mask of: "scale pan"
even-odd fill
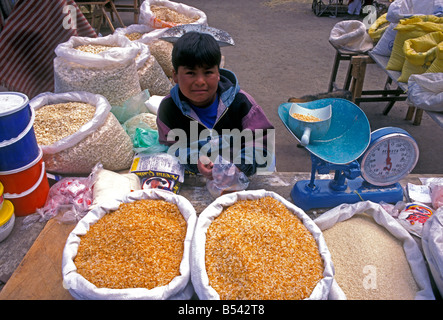
[[[335,98],[328,98],[302,103],[296,103],[308,109],[317,109],[332,105],[332,114],[330,126],[328,132],[319,139],[311,141],[305,148],[314,155],[327,162],[335,164],[347,164],[359,158],[367,148],[370,142],[371,135],[369,122],[364,112],[356,105],[348,100]],[[289,111],[293,103],[283,103],[278,108],[278,114],[283,123],[290,133],[300,142],[301,137],[297,137],[291,130],[289,126]]]

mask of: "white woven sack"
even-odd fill
[[[390,57],[394,43],[396,35],[397,35],[397,30],[393,29],[398,25],[395,23],[391,23],[386,29],[382,36],[375,46],[372,50],[372,53],[383,56]]]
[[[406,229],[405,229],[390,215],[379,204],[368,201],[364,201],[353,204],[344,204],[336,207],[324,213],[319,217],[314,220],[318,227],[323,231],[330,228],[339,222],[347,220],[356,214],[366,213],[374,218],[375,222],[382,226],[395,237],[402,242],[405,254],[410,266],[412,274],[416,282],[419,290],[414,298],[418,300],[431,300],[435,299],[432,289],[430,280],[423,255],[416,242]],[[334,278],[334,285],[336,283]]]
[[[389,5],[387,14],[386,18],[389,22],[394,23],[398,23],[402,19],[410,17],[414,15],[429,15],[442,13],[443,7],[443,0],[396,0]]]
[[[183,3],[179,3],[171,1],[163,0],[144,0],[140,7],[140,23],[144,24],[151,27],[165,29],[160,25],[155,20],[155,16],[149,7],[152,5],[166,7],[184,15],[188,17],[193,17],[198,16],[198,20],[197,20],[191,24],[197,24],[208,25],[207,18],[206,14],[202,11],[194,7],[187,5]]]
[[[428,263],[429,267],[437,288],[443,297],[443,226],[443,207],[440,207],[431,217],[424,225],[423,230],[422,241],[422,245],[424,253]]]
[[[209,284],[208,276],[205,267],[205,254],[206,232],[213,220],[220,215],[224,207],[230,206],[240,200],[248,200],[262,198],[268,196],[275,198],[281,202],[293,213],[300,219],[316,240],[324,265],[323,279],[319,281],[308,300],[324,300],[328,298],[333,279],[334,272],[330,254],[327,248],[321,231],[305,212],[280,196],[276,193],[264,190],[251,190],[227,194],[219,197],[213,202],[199,215],[192,243],[191,258],[191,279],[196,293],[201,300],[219,300],[220,296]]]
[[[63,251],[62,264],[62,269],[63,283],[73,297],[80,300],[172,300],[177,299],[179,300],[190,299],[194,293],[190,279],[190,253],[192,238],[197,218],[195,210],[192,205],[186,198],[167,191],[156,189],[151,190],[140,190],[130,193],[119,199],[100,204],[92,210],[80,221],[69,235]],[[180,265],[180,275],[175,277],[169,284],[151,289],[143,288],[114,289],[102,288],[98,288],[83,277],[77,273],[74,261],[82,235],[86,234],[90,226],[95,223],[106,214],[111,212],[117,210],[120,204],[133,202],[142,199],[155,199],[164,200],[176,204],[187,223],[187,231],[184,246],[183,258]]]
[[[367,32],[365,26],[362,21],[356,20],[345,20],[335,24],[330,33],[329,41],[337,47],[347,50],[359,52],[365,52],[373,48],[373,42],[371,38]]]
[[[418,108],[429,111],[443,112],[443,73],[424,73],[422,74],[414,74],[409,77],[408,82],[408,102]]]

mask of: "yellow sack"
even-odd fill
[[[402,69],[405,58],[403,48],[404,43],[406,40],[416,38],[435,31],[443,31],[443,17],[440,18],[433,15],[423,15],[421,16],[416,16],[406,19],[401,19],[397,26],[394,29],[397,30],[397,34],[395,38],[393,47],[390,58],[386,67],[386,70],[401,71]]]
[[[437,47],[436,52],[436,57],[435,59],[427,71],[429,73],[442,73],[443,71],[443,42],[440,42]]]
[[[401,82],[407,82],[411,74],[420,74],[425,73],[436,57],[437,45],[443,41],[443,32],[437,31],[439,32],[433,32],[417,38],[411,39],[405,41],[403,49],[405,56],[405,60],[402,69],[402,74],[397,80]]]
[[[377,18],[377,19],[370,27],[368,30],[368,33],[371,38],[374,42],[378,42],[386,30],[390,23],[386,18],[387,14],[388,13],[386,13]]]

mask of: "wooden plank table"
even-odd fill
[[[62,255],[66,240],[75,225],[60,224],[55,218],[48,221],[25,256],[0,293],[0,300],[69,300],[74,299],[63,286],[61,269]],[[306,180],[310,179],[310,173],[298,173],[285,172],[266,175],[256,175],[250,179],[249,190],[264,189],[275,192],[291,202],[290,192],[295,183],[300,180]],[[196,210],[197,214],[201,213],[213,200],[207,190],[204,180],[200,177],[191,177],[183,184],[180,194],[188,199]],[[412,174],[400,182],[405,187],[408,182],[421,185],[419,177],[433,177],[437,175],[418,175]],[[307,212],[313,219],[327,209]],[[333,175],[320,175],[319,179],[324,178],[331,179]],[[22,236],[27,236],[25,229]]]

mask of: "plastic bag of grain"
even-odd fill
[[[408,82],[409,77],[413,74],[421,74],[427,72],[437,55],[437,45],[443,41],[443,32],[439,31],[426,34],[420,37],[409,39],[404,42],[403,50],[405,55],[405,60],[402,68],[402,72],[400,76],[397,80],[400,82]]]
[[[102,163],[105,169],[117,171],[126,169],[130,167],[134,154],[131,140],[114,115],[110,112],[111,108],[110,104],[103,96],[86,92],[69,92],[67,93],[42,93],[31,100],[30,105],[36,112],[36,117],[34,125],[37,140],[43,151],[43,158],[46,165],[47,171],[62,174],[89,174],[94,166],[98,163]]]
[[[370,27],[368,30],[368,34],[374,42],[375,43],[377,43],[387,29],[390,23],[389,23],[386,18],[387,13],[386,13],[377,18],[377,19]]]
[[[195,210],[190,202],[184,197],[165,191],[156,189],[135,191],[121,198],[116,198],[100,204],[88,213],[77,225],[69,235],[63,251],[62,266],[63,285],[75,299],[126,300],[155,300],[190,299],[194,293],[190,278],[190,253],[192,238],[197,218]],[[99,246],[89,241],[96,233]],[[83,254],[87,249],[93,260],[87,261],[88,254]]]
[[[434,299],[434,296],[424,258],[416,242],[404,228],[378,204],[368,201],[351,204],[344,204],[336,207],[324,213],[314,221],[322,231],[328,247],[331,253],[335,269],[335,277],[334,281],[343,291],[347,299],[400,299]]]
[[[151,95],[158,95],[163,96],[168,95],[173,86],[172,83],[167,76],[155,57],[150,51],[149,46],[141,42],[135,42],[135,45],[140,48],[141,53],[136,62],[137,66],[137,70],[141,88],[143,90],[148,90]]]
[[[110,36],[96,38],[78,37],[71,37],[69,41],[59,44],[55,50],[57,56],[54,60],[54,71],[55,93],[69,92],[74,91],[85,91],[102,95],[108,100],[112,107],[121,107],[125,101],[141,92],[135,60],[141,49],[136,46],[128,39],[119,35],[108,35]]]
[[[439,17],[432,15],[423,15],[419,16],[415,16],[407,19],[403,19],[396,25],[395,30],[397,30],[390,57],[386,67],[386,70],[401,71],[405,60],[405,54],[403,48],[404,43],[406,40],[416,38],[432,32],[443,31],[443,17]]]
[[[424,253],[428,263],[429,267],[437,288],[439,291],[441,296],[443,296],[443,249],[442,251],[443,243],[443,208],[439,208],[434,214],[427,222],[424,226],[423,230],[422,243]]]
[[[141,4],[140,11],[140,21],[141,23],[158,29],[171,27],[182,24],[200,24],[207,25],[207,16],[203,11],[185,4],[171,1],[161,0],[146,0]]]
[[[326,246],[321,232],[312,220],[303,211],[274,192],[262,190],[252,190],[227,194],[220,197],[210,204],[199,216],[194,235],[191,253],[191,278],[195,291],[200,299],[294,299],[298,298],[315,299],[328,299],[333,278],[333,268],[329,252]],[[296,241],[301,241],[300,247],[296,247]]]

